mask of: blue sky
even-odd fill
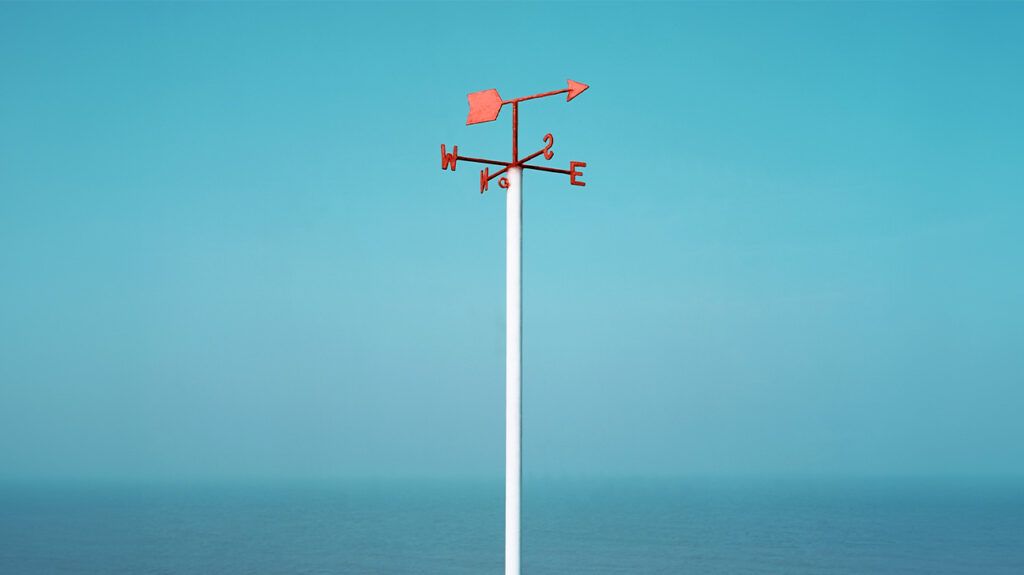
[[[497,187],[481,197],[473,165],[440,171],[439,143],[484,157],[508,154],[508,119],[467,128],[465,93],[495,87],[507,98],[562,87],[568,77],[592,86],[570,104],[550,99],[522,104],[521,147],[533,151],[553,131],[555,164],[587,161],[585,189],[552,174],[528,173],[524,181],[524,472],[529,476],[737,474],[1000,475],[1024,473],[1024,267],[1022,217],[1024,4],[763,4],[107,4],[5,4],[0,7],[0,465],[0,477],[135,478],[501,476],[503,463],[504,201]]]

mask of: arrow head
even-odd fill
[[[572,79],[567,80],[568,86],[568,92],[566,102],[570,101],[584,91],[589,88],[589,85],[571,80]]]
[[[498,116],[503,103],[502,99],[496,89],[490,89],[468,94],[469,111],[466,124],[470,125],[478,123],[487,122],[495,120]]]

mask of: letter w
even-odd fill
[[[450,164],[452,172],[456,170],[456,164],[458,157],[458,150],[457,145],[453,147],[451,154],[447,153],[445,145],[441,143],[441,159],[442,169],[447,169]]]

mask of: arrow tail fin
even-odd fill
[[[490,89],[468,94],[469,111],[466,124],[469,125],[496,120],[503,104],[501,97],[496,89]]]

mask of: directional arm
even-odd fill
[[[563,93],[567,93],[566,102],[570,101],[588,88],[588,85],[568,79],[567,81],[568,87],[564,89],[553,91],[517,98],[502,102],[503,103],[515,103],[555,95]]]
[[[571,185],[582,186],[586,186],[586,183],[581,180],[577,179],[583,175],[579,168],[583,168],[587,166],[586,162],[570,161],[570,167],[568,170],[543,166],[539,166],[527,164],[521,164],[521,168],[556,173],[565,174],[569,176]]]
[[[550,160],[553,156],[553,152],[550,152],[554,142],[553,134],[549,133],[545,135],[544,140],[547,143],[544,148],[520,160],[516,163],[522,164],[533,159],[542,154],[543,154],[545,159]]]
[[[570,101],[590,87],[586,84],[568,79],[566,88],[507,100],[503,100],[496,89],[484,90],[472,93],[467,96],[469,108],[466,124],[469,125],[488,122],[496,120],[503,105],[508,104],[516,105],[520,102],[566,93],[566,102]]]
[[[471,162],[480,163],[484,164],[506,166],[507,167],[511,163],[507,162],[493,160],[478,158],[463,156],[459,155],[457,159]]]
[[[456,170],[458,160],[485,164],[506,166],[511,165],[507,162],[464,156],[459,154],[457,145],[453,147],[451,153],[447,152],[445,144],[441,144],[441,164],[442,170],[447,169]]]

